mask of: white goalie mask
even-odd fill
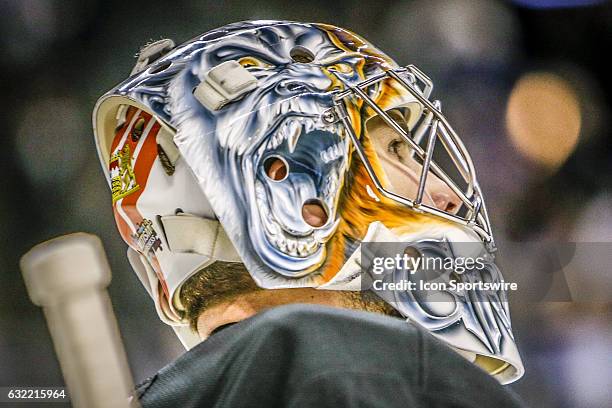
[[[469,153],[441,112],[440,102],[431,100],[432,81],[414,66],[401,67],[379,49],[351,32],[331,25],[275,21],[255,21],[230,24],[175,47],[169,39],[145,46],[130,77],[100,98],[94,111],[93,120],[99,156],[111,186],[116,221],[122,237],[128,244],[130,261],[153,299],[162,320],[172,325],[188,348],[199,340],[186,326],[178,294],[184,281],[216,260],[242,261],[257,285],[268,289],[306,287],[331,290],[370,290],[371,272],[362,266],[366,243],[386,242],[448,257],[478,256],[485,260],[486,267],[466,269],[456,276],[460,281],[501,281],[501,275],[493,262],[494,243],[488,216]],[[524,369],[514,342],[504,290],[475,297],[450,291],[443,307],[435,307],[409,291],[379,294],[411,322],[426,329],[504,383],[519,379]]]

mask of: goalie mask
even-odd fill
[[[431,100],[432,81],[414,66],[400,67],[392,59],[357,35],[331,25],[270,21],[236,23],[212,31],[177,47],[168,39],[145,46],[130,77],[98,100],[93,117],[98,154],[111,186],[114,212],[119,231],[127,243],[129,260],[154,301],[161,319],[173,326],[187,348],[199,341],[183,321],[179,294],[181,285],[192,275],[216,260],[243,262],[257,285],[268,289],[304,287],[333,290],[367,290],[369,272],[361,267],[365,243],[386,241],[424,253],[433,252],[454,257],[477,254],[486,259],[485,271],[472,268],[460,273],[459,281],[502,280],[492,260],[495,247],[484,202],[468,152],[441,112],[440,102]],[[505,294],[502,290],[477,297],[448,291],[450,307],[435,308],[408,291],[381,296],[410,321],[425,328],[506,384],[522,376],[523,367],[513,339]],[[469,251],[459,243],[471,243]]]

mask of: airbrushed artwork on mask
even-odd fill
[[[442,243],[449,230],[463,228],[443,219],[422,213],[383,194],[374,184],[371,172],[377,174],[383,187],[399,195],[410,196],[416,194],[422,164],[407,147],[397,145],[401,139],[362,98],[350,97],[343,100],[345,118],[327,116],[338,94],[381,73],[400,67],[386,55],[359,37],[340,28],[318,24],[258,21],[232,24],[207,33],[174,49],[143,72],[130,78],[113,91],[137,101],[175,131],[174,141],[180,152],[180,158],[193,174],[226,233],[256,283],[263,288],[318,287],[332,283],[343,273],[350,257],[357,253],[371,226],[380,222],[398,241],[407,242],[409,236],[427,237],[433,229],[441,233],[434,239]],[[472,342],[456,339],[471,338],[480,345],[473,350],[487,354],[505,353],[498,345],[512,343],[507,306],[504,299],[498,299],[477,309],[460,308],[444,317],[450,323],[443,327],[429,327],[441,319],[430,317],[423,302],[410,298],[407,304],[395,307],[419,325],[448,338],[451,344],[471,350]],[[195,89],[208,79],[209,70],[233,60],[256,79],[257,87],[212,109],[193,95]],[[380,110],[387,112],[410,133],[417,120],[424,121],[423,106],[398,82],[383,80],[362,89]],[[451,212],[458,211],[463,203],[448,196],[448,188],[437,195],[431,191],[440,180],[431,174],[427,180],[423,203]],[[499,319],[509,335],[488,322],[491,318]],[[483,244],[475,232],[465,238]],[[360,274],[353,271],[348,274],[349,280]],[[485,334],[493,333],[493,343]],[[359,141],[359,152],[352,137]],[[503,341],[494,336],[502,332]]]
[[[132,91],[171,123],[176,130],[175,142],[200,183],[218,217],[256,280],[263,286],[317,286],[331,279],[358,245],[372,221],[383,221],[390,228],[412,224],[417,228],[432,220],[385,198],[373,196],[372,183],[359,160],[351,160],[353,152],[346,129],[339,121],[331,123],[324,120],[324,114],[333,104],[333,92],[346,89],[346,84],[355,84],[374,74],[398,66],[390,58],[353,34],[331,26],[304,24],[258,26],[248,31],[248,22],[225,27],[226,33],[236,28],[236,36],[204,46],[216,33],[210,33],[177,51],[190,59],[175,59],[170,66]],[[215,111],[206,108],[193,97],[192,90],[204,80],[209,70],[226,61],[236,61],[258,79],[256,89]],[[371,96],[383,107],[414,99],[405,92],[384,82],[370,88]],[[357,101],[347,107],[354,127],[360,133],[366,118],[374,114]],[[363,143],[375,167],[378,160],[373,143]],[[197,50],[190,56],[189,49]],[[413,221],[422,218],[420,224]]]
[[[307,27],[271,27],[236,36],[235,41],[226,42],[218,49],[210,48],[198,68],[200,75],[226,60],[237,60],[258,79],[258,88],[244,97],[239,103],[229,104],[217,112],[204,112],[198,107],[196,115],[178,119],[176,140],[180,148],[191,153],[194,143],[204,142],[208,151],[204,154],[220,166],[211,166],[221,170],[218,176],[230,194],[220,194],[208,179],[201,181],[214,197],[220,197],[224,204],[211,202],[221,219],[235,225],[235,230],[227,233],[242,238],[238,245],[244,245],[251,256],[250,268],[262,269],[261,265],[287,277],[300,277],[320,267],[326,259],[326,244],[338,226],[337,208],[340,189],[348,164],[348,139],[340,126],[321,122],[321,113],[331,105],[330,89],[339,85],[327,67],[342,63],[346,58],[326,37],[325,32]],[[290,54],[296,43],[285,38],[302,38],[301,45],[311,51],[318,60],[330,61],[325,64],[294,63]],[[193,134],[194,122],[205,128],[197,136]],[[192,157],[186,152],[187,161],[201,161],[201,155]],[[216,143],[201,138],[213,137]],[[207,169],[199,172],[195,174],[209,174]]]
[[[289,115],[273,132],[261,154],[257,153],[253,164],[256,171],[254,186],[255,190],[255,201],[258,214],[252,224],[251,236],[256,251],[269,266],[279,266],[278,272],[292,276],[299,276],[312,271],[313,267],[321,265],[326,255],[325,245],[338,225],[337,203],[340,184],[346,172],[348,139],[338,126],[322,126],[310,117]]]
[[[332,104],[332,91],[344,88],[343,82],[356,83],[365,78],[364,66],[380,71],[380,62],[391,61],[382,54],[369,63],[344,46],[339,35],[324,27],[294,24],[283,26],[267,26],[241,32],[231,39],[218,43],[213,42],[198,55],[192,55],[189,62],[174,61],[156,80],[134,89],[140,98],[153,107],[160,98],[159,89],[150,84],[160,83],[182,69],[167,85],[165,103],[160,113],[168,117],[177,131],[175,141],[210,200],[213,208],[259,284],[266,286],[280,275],[294,279],[290,286],[313,286],[322,281],[323,267],[329,259],[330,241],[341,222],[340,199],[350,165],[349,138],[341,124],[322,121],[322,115]],[[240,99],[239,103],[230,103],[215,112],[203,107],[192,95],[192,89],[200,83],[211,68],[230,60],[237,61],[258,79],[258,87]],[[313,55],[295,55],[295,49],[306,50]],[[343,258],[347,248],[341,248],[339,258]]]

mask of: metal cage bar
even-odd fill
[[[334,95],[334,114],[344,125],[356,151],[375,187],[383,196],[414,209],[415,211],[428,213],[470,228],[483,238],[491,251],[495,251],[495,245],[491,230],[489,218],[476,177],[472,160],[463,143],[436,105],[428,99],[434,86],[430,79],[416,67],[410,65],[404,68],[389,70],[371,77],[355,85],[349,84],[338,76],[347,88]],[[346,106],[347,97],[357,97],[361,99],[382,118],[384,122],[404,139],[423,162],[417,195],[414,200],[404,197],[386,189],[382,184],[368,159],[349,118]],[[414,96],[417,101],[423,105],[425,117],[418,129],[422,137],[429,127],[429,135],[425,151],[395,120],[376,104],[363,89],[387,79],[394,79]],[[466,217],[458,216],[421,203],[429,170],[438,176],[461,200],[466,207]],[[433,159],[436,138],[441,140],[442,144],[467,185],[465,193]],[[408,82],[398,74],[406,74],[412,79]],[[416,83],[417,79],[425,85],[422,91]]]

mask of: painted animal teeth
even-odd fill
[[[328,163],[330,160],[327,150],[324,150],[320,152],[320,156],[324,163]]]
[[[326,149],[320,152],[320,157],[326,164],[337,159],[343,155],[344,143],[342,141],[332,146],[330,146]]]
[[[295,120],[289,120],[286,126],[287,127],[286,134],[287,134],[289,151],[292,153],[294,152],[297,142],[301,132],[301,127],[299,123]]]
[[[320,152],[321,157],[325,164],[343,157],[348,148],[348,139],[343,127],[339,124],[325,124],[317,119],[312,113],[320,110],[306,104],[302,107],[299,98],[292,98],[278,103],[273,108],[274,114],[278,116],[285,115],[290,116],[280,124],[264,146],[266,151],[277,150],[286,140],[289,152],[294,153],[300,136],[316,130],[326,131],[340,136],[342,140]],[[265,187],[260,181],[256,180],[255,185],[255,196],[264,232],[269,243],[282,253],[294,257],[307,257],[316,253],[331,236],[338,225],[339,219],[333,225],[320,229],[313,230],[308,236],[296,236],[284,230],[272,213],[269,205]],[[339,184],[339,176],[337,172],[331,172],[321,192],[324,197],[330,197],[335,194]],[[298,116],[310,112],[310,116]],[[265,151],[259,152],[262,156]]]
[[[303,256],[307,253],[306,250],[306,243],[302,242],[300,242],[297,247],[297,252],[299,256]]]
[[[307,133],[311,131],[315,128],[314,122],[312,121],[306,121],[305,126],[305,133]]]
[[[299,117],[298,116],[288,118],[279,126],[277,131],[271,136],[266,146],[266,150],[272,150],[276,149],[287,139],[289,151],[293,152],[301,135],[305,134],[317,129],[345,136],[344,129],[338,125],[331,125],[321,126],[312,117]],[[333,153],[328,157],[332,157],[326,162],[336,159],[341,156],[345,148],[345,143],[341,142],[336,146],[332,146],[328,153]],[[291,100],[282,102],[277,105],[289,106],[296,103]],[[279,114],[282,109],[279,107]]]
[[[258,181],[255,182],[255,193],[257,205],[260,211],[260,215],[264,226],[264,231],[269,242],[280,251],[289,255],[304,257],[314,254],[318,249],[323,241],[319,241],[314,237],[314,233],[305,237],[297,237],[285,232],[272,215],[266,202],[265,187]]]
[[[339,184],[338,175],[335,171],[330,172],[330,173],[322,190],[323,194],[326,196],[332,195],[336,190]]]
[[[292,255],[297,255],[297,241],[293,239],[288,239],[286,240],[287,246],[287,251]]]

